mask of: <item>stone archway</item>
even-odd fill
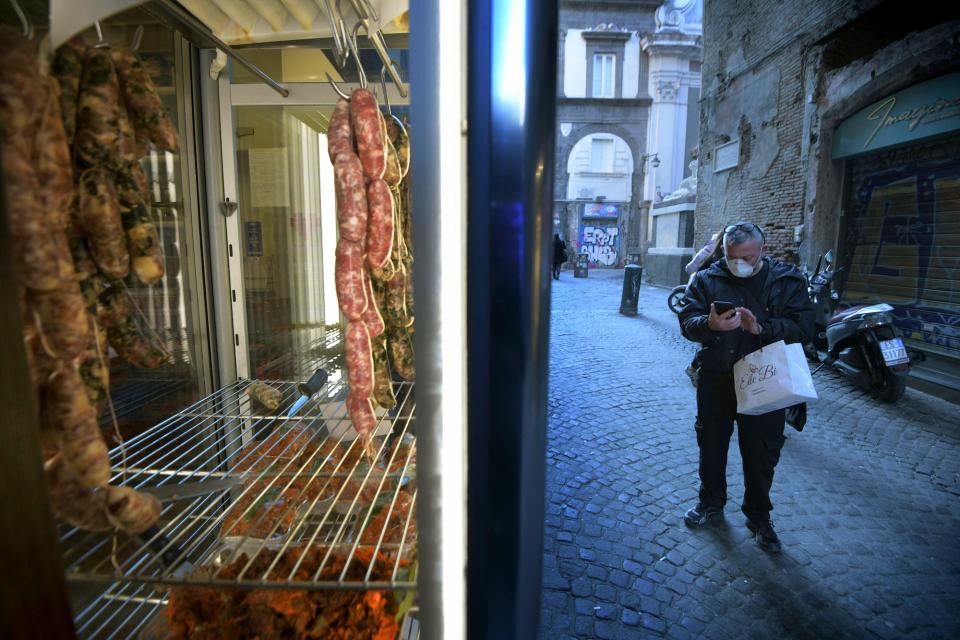
[[[636,127],[636,131],[617,124],[574,124],[567,136],[557,135],[556,156],[555,197],[565,203],[561,210],[561,226],[566,240],[576,242],[578,233],[579,217],[579,203],[574,202],[575,198],[568,198],[571,174],[568,170],[572,155],[579,144],[587,138],[596,134],[605,134],[622,141],[629,149],[632,166],[630,168],[630,195],[627,210],[622,212],[620,227],[623,233],[620,251],[620,263],[630,253],[644,250],[646,231],[646,222],[640,208],[644,175],[642,158],[646,129],[645,122]]]

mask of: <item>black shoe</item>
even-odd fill
[[[773,553],[779,553],[781,550],[781,544],[770,520],[768,520],[758,523],[748,518],[747,521],[747,527],[752,532],[757,543],[763,550]]]
[[[723,518],[723,510],[717,507],[704,505],[702,502],[695,507],[687,511],[684,515],[684,521],[688,526],[695,527],[699,527],[707,524],[710,520]]]

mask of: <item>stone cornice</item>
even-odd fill
[[[624,42],[630,39],[632,32],[614,31],[583,31],[581,34],[584,40],[589,41]]]
[[[674,56],[691,59],[702,60],[703,48],[702,36],[688,35],[676,33],[656,33],[644,36],[641,40],[641,48],[651,56]]]
[[[652,98],[648,97],[632,98],[605,98],[583,97],[558,97],[556,103],[560,106],[595,106],[602,107],[606,106],[613,107],[637,107],[650,106],[652,103]]]

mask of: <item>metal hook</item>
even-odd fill
[[[143,25],[138,25],[134,33],[131,44],[131,49],[134,51],[138,51],[142,42],[144,31]]]
[[[13,9],[21,23],[22,27],[22,35],[28,39],[32,40],[34,36],[34,28],[31,22],[17,0],[11,0],[11,4]]]
[[[384,96],[384,101],[388,116],[392,119],[402,132],[403,137],[408,137],[408,131],[402,120],[392,113],[392,107],[390,103],[386,79],[387,66],[381,67],[380,80]],[[391,59],[389,63],[393,63]]]
[[[379,22],[379,18],[372,4],[369,0],[350,0],[358,17],[362,20],[370,19]]]
[[[329,73],[326,73],[327,81],[338,95],[344,99],[350,101],[350,96],[344,93],[339,87],[330,75]]]
[[[357,34],[360,27],[364,26],[362,22],[357,22],[352,31],[351,37],[348,40],[357,67],[359,78],[361,88],[367,88],[367,78],[360,59],[359,56],[359,50],[357,40]]]
[[[380,74],[380,82],[383,92],[383,98],[386,108],[388,116],[394,117],[392,113],[392,108],[390,103],[386,81],[386,66],[382,66]]]
[[[104,39],[101,25],[100,21],[95,21],[94,25],[97,33],[98,41],[94,48],[100,48],[107,47],[110,45]]]
[[[343,32],[345,29],[340,11],[340,0],[335,3],[331,3],[331,0],[324,0],[324,4],[331,27],[334,41],[335,57],[335,61],[341,67],[349,52],[346,45]]]

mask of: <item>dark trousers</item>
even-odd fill
[[[769,495],[784,439],[785,410],[781,410],[757,416],[736,414],[736,400],[732,374],[720,374],[701,371],[697,388],[697,415],[696,432],[699,451],[700,501],[707,505],[721,508],[725,505],[727,497],[726,468],[728,448],[735,420],[738,427],[738,439],[743,464],[745,491],[742,511],[749,519],[760,522],[766,521],[772,508]]]
[[[561,271],[561,267],[562,263],[554,261],[552,269],[552,274],[553,278],[559,280],[560,273]]]

